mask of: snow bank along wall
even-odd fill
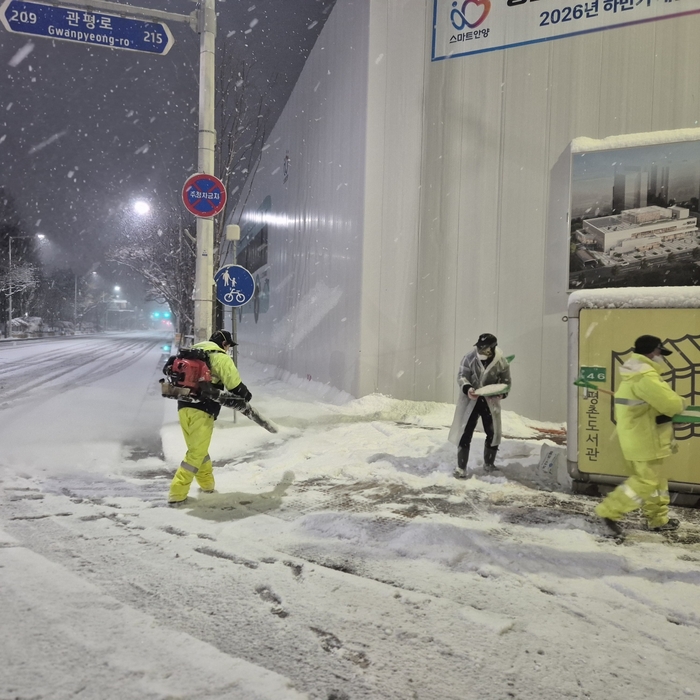
[[[494,332],[506,353],[514,353],[514,388],[505,408],[543,420],[565,421],[567,397],[567,308],[569,144],[576,136],[594,138],[697,126],[700,115],[700,14],[432,62],[433,3],[422,0],[338,0],[284,111],[267,142],[261,164],[231,221],[242,225],[239,263],[255,268],[261,295],[240,314],[240,351],[303,377],[307,376],[359,396],[376,391],[403,399],[455,401],[457,363],[482,331]],[[533,12],[527,4],[512,10]]]

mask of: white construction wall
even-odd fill
[[[240,329],[242,348],[291,372],[323,381],[358,396],[375,391],[406,399],[455,401],[458,362],[482,331],[496,333],[506,354],[515,354],[513,391],[505,407],[535,418],[563,421],[566,417],[567,309],[569,144],[571,139],[693,127],[700,117],[700,16],[694,15],[436,62],[430,62],[433,3],[419,0],[338,0],[266,150],[245,211],[255,208],[270,194],[274,215],[292,221],[269,238],[271,286],[270,309],[256,325],[251,314],[244,314]],[[285,149],[291,150],[289,183],[283,185],[280,171]],[[307,305],[315,289],[324,298]]]
[[[253,272],[263,286],[267,282],[270,291],[258,301],[258,314],[253,313],[253,302],[246,306],[239,322],[239,355],[247,355],[285,370],[357,395],[360,335],[362,248],[365,182],[364,178],[367,111],[368,1],[345,0],[332,12],[284,111],[266,143],[260,166],[252,178],[252,188],[230,220],[242,226],[241,252],[246,246],[245,233],[254,234],[263,224],[267,226],[267,264]]]

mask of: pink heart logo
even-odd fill
[[[481,25],[485,20],[490,12],[491,6],[490,0],[465,0],[462,6],[461,11],[465,23],[472,29],[473,29]],[[467,18],[467,7],[471,4],[481,8],[481,13],[478,19],[474,22],[470,22]]]

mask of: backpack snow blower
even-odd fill
[[[212,400],[238,411],[271,433],[277,433],[279,429],[275,425],[266,419],[254,408],[241,397],[234,392],[218,389],[212,382],[212,378],[208,355],[204,350],[196,348],[179,349],[177,356],[171,356],[163,367],[163,373],[168,378],[159,380],[162,397],[195,404],[204,399]]]

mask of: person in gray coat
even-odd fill
[[[486,437],[484,449],[484,470],[488,472],[495,470],[495,459],[501,440],[501,419],[500,400],[506,397],[511,385],[511,378],[509,362],[497,346],[497,338],[489,333],[484,333],[479,336],[474,348],[462,360],[457,378],[458,384],[461,390],[448,440],[458,446],[457,466],[454,471],[455,478],[465,479],[471,441],[478,419],[481,418]],[[497,384],[507,385],[503,392],[492,396],[482,396],[475,394],[474,390]]]

